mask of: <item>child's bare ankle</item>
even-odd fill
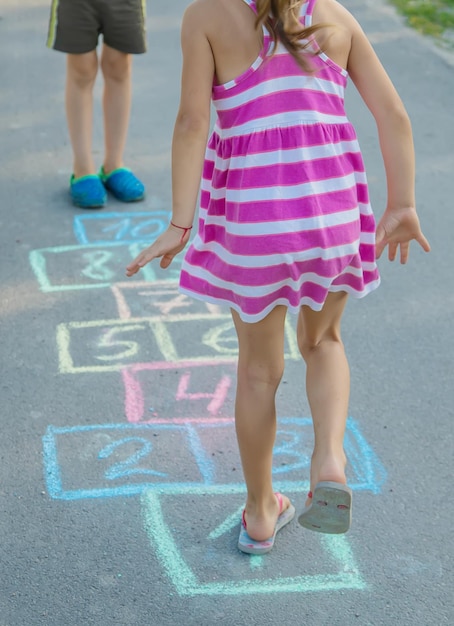
[[[337,453],[314,453],[311,464],[311,487],[313,488],[319,481],[329,481],[342,483],[346,484],[346,476],[345,472],[346,462],[345,452],[341,451]]]

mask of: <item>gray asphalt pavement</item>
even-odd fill
[[[178,266],[166,273],[154,266],[132,282],[125,279],[124,268],[138,249],[165,228],[170,204],[170,142],[178,101],[180,61],[179,24],[186,0],[148,2],[148,54],[135,60],[133,111],[126,160],[148,186],[147,200],[130,208],[111,199],[105,210],[87,213],[70,205],[67,189],[72,164],[64,114],[64,56],[45,48],[50,0],[0,0],[0,537],[0,626],[188,626],[361,625],[441,626],[454,623],[452,464],[453,460],[454,170],[454,57],[407,28],[390,7],[377,0],[346,0],[345,5],[359,18],[404,100],[413,122],[417,157],[417,196],[421,222],[433,248],[429,256],[414,247],[408,267],[381,260],[382,286],[373,295],[348,305],[343,331],[352,370],[351,414],[346,437],[349,482],[354,490],[354,524],[347,536],[327,537],[305,531],[295,522],[279,534],[274,551],[265,557],[246,557],[235,549],[244,491],[233,426],[233,398],[236,344],[228,313],[177,296]],[[279,426],[276,444],[275,481],[301,511],[307,486],[311,435],[308,406],[304,396],[304,369],[295,352],[294,318],[289,318],[286,342],[286,369],[278,400]],[[350,86],[346,103],[362,144],[376,216],[380,216],[385,200],[384,176],[373,119]],[[98,82],[94,140],[98,158],[102,159],[102,130]]]

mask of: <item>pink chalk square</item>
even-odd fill
[[[125,413],[128,423],[185,423],[189,421],[206,422],[233,421],[236,368],[235,364],[216,361],[204,361],[198,362],[185,362],[177,364],[171,364],[166,368],[158,368],[152,363],[142,363],[123,368],[122,375],[125,393]]]

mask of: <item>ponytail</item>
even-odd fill
[[[297,0],[256,0],[257,14],[256,26],[258,27],[264,24],[273,40],[275,52],[278,42],[280,42],[294,58],[298,64],[304,71],[309,72],[314,71],[307,57],[310,55],[314,56],[318,52],[310,50],[311,42],[311,36],[320,29],[328,25],[322,24],[314,26],[302,27],[299,16],[294,10],[303,4]]]

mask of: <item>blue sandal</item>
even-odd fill
[[[107,196],[105,189],[98,175],[94,174],[83,176],[76,179],[73,173],[70,180],[70,194],[74,204],[79,207],[89,209],[96,208],[100,208],[105,205]]]
[[[104,167],[102,166],[99,173],[99,177],[106,189],[110,191],[114,196],[114,197],[123,202],[133,202],[142,200],[145,195],[145,188],[143,183],[134,175],[130,169],[124,167],[118,168],[107,174],[105,174]]]

